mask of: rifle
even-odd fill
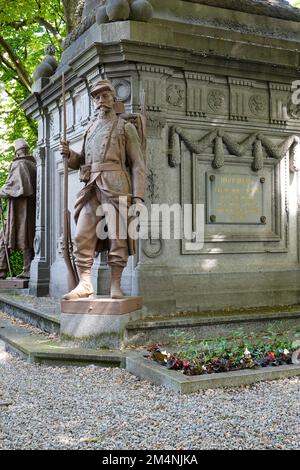
[[[73,253],[73,245],[71,235],[71,228],[70,219],[71,215],[68,206],[68,157],[63,157],[64,161],[64,194],[63,215],[64,219],[63,228],[63,255],[65,263],[67,268],[68,274],[68,282],[70,290],[74,289],[77,285],[79,281],[79,278],[77,270]],[[62,77],[62,90],[63,112],[63,142],[67,142],[67,119],[66,104],[65,81],[65,76],[63,72]]]
[[[8,249],[6,241],[6,226],[4,217],[3,212],[2,201],[0,198],[0,213],[2,229],[2,233],[3,237],[2,242],[4,246],[7,263],[8,268],[9,272],[10,278],[12,278],[12,274],[9,256]]]

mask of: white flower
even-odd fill
[[[283,353],[285,353],[283,354],[287,356],[290,352],[288,351],[290,350],[285,349],[284,349]]]
[[[251,356],[251,355],[250,351],[246,348],[244,352],[244,356],[247,357]]]

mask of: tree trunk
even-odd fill
[[[78,1],[76,0],[62,0],[63,5],[64,9],[64,15],[65,17],[67,34],[74,30],[77,25],[78,21],[76,16],[76,12]]]

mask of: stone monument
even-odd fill
[[[123,1],[124,17],[112,17],[109,7],[119,2],[101,2],[90,10],[86,8],[82,22],[65,41],[65,48],[59,65],[51,77],[36,79],[34,93],[22,104],[27,114],[38,121],[39,129],[37,211],[35,244],[36,252],[32,265],[30,287],[32,293],[60,298],[67,290],[64,262],[61,254],[63,170],[60,150],[62,104],[61,99],[61,73],[65,72],[67,93],[68,137],[72,150],[80,154],[84,134],[90,124],[94,111],[90,91],[100,77],[111,81],[116,91],[116,99],[122,102],[127,113],[139,112],[141,90],[145,90],[147,101],[146,207],[152,204],[190,204],[193,209],[193,233],[197,228],[196,213],[197,203],[205,207],[205,236],[203,246],[199,247],[192,236],[181,239],[164,240],[160,232],[161,220],[157,216],[158,235],[139,241],[136,256],[130,257],[122,276],[122,287],[126,296],[143,296],[143,315],[164,315],[176,312],[299,303],[299,260],[300,233],[298,173],[293,170],[293,162],[299,150],[297,137],[300,126],[299,106],[292,101],[293,82],[299,78],[300,12],[284,1],[232,0],[148,0],[152,15],[132,17],[132,8],[143,4],[138,0],[132,0],[126,15]],[[110,277],[106,254],[101,254],[93,263],[92,278],[94,289],[100,295],[109,295]],[[70,207],[74,207],[77,193],[83,188],[77,179],[77,171],[73,169],[70,173]],[[75,223],[71,231],[75,236]],[[51,207],[61,208],[52,212]]]

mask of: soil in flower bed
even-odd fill
[[[161,344],[156,344],[148,348],[149,358],[170,370],[176,370],[190,376],[217,373],[234,371],[246,369],[253,369],[267,367],[273,367],[300,363],[300,331],[296,330],[283,333],[271,327],[266,332],[262,332],[260,335],[248,334],[244,338],[242,329],[240,329],[229,338],[215,338],[205,341],[201,341],[180,332],[177,336],[177,342],[178,346],[176,352],[171,353],[163,350]]]

